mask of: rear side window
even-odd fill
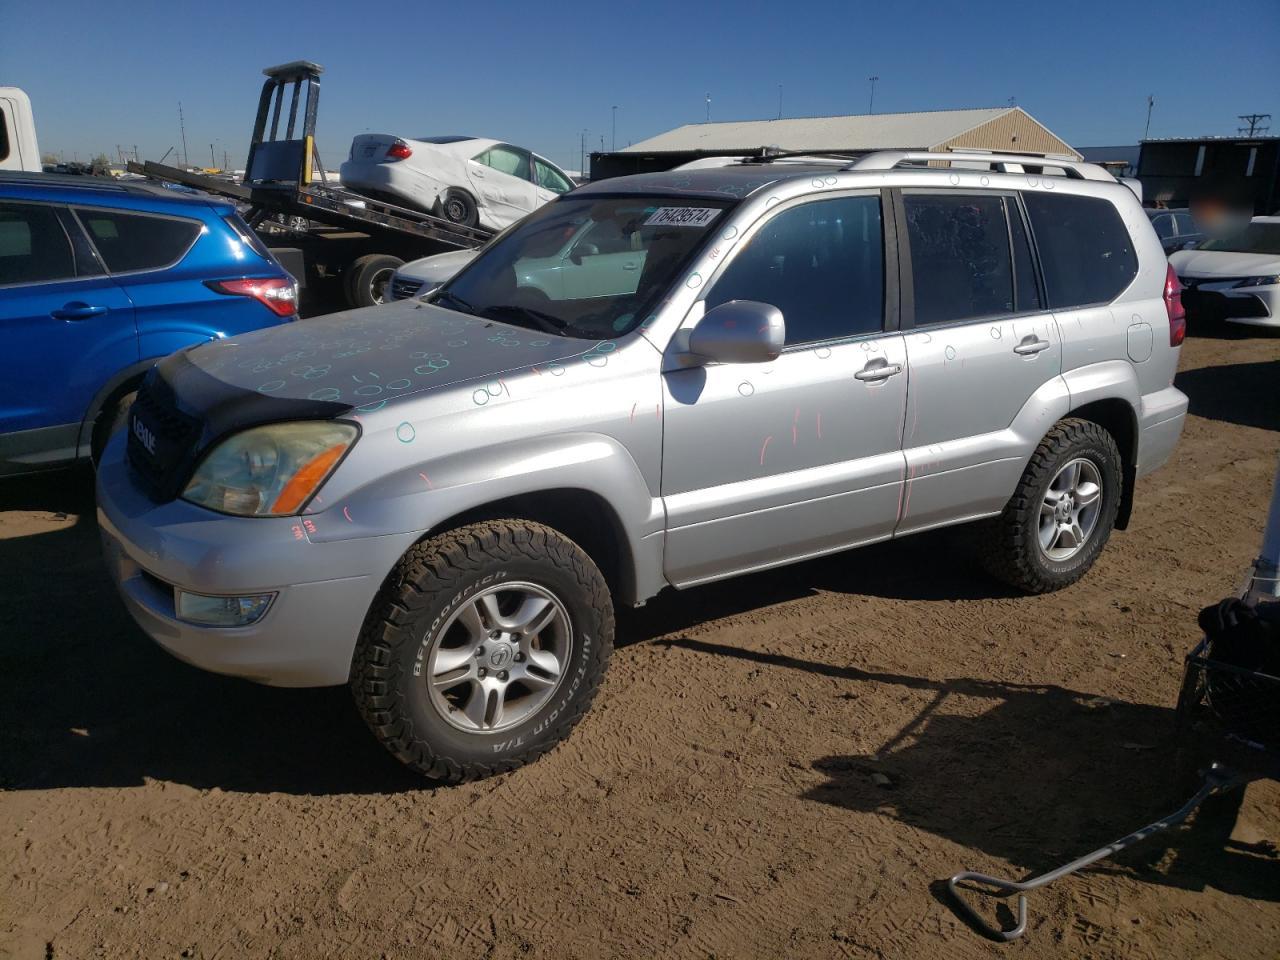
[[[1013,267],[1010,249],[1010,233],[1003,196],[908,194],[903,196],[911,261],[915,325],[921,326],[1015,313]]]
[[[76,212],[110,271],[118,273],[160,269],[174,264],[184,257],[202,231],[202,225],[194,221],[115,211],[80,208]]]
[[[45,282],[75,278],[75,269],[72,249],[54,208],[42,205],[0,202],[0,286],[16,284]]]
[[[494,147],[475,158],[479,162],[500,172],[525,180],[530,180],[530,164],[528,154],[508,147]]]
[[[806,203],[779,214],[763,225],[715,282],[706,299],[707,309],[734,299],[760,301],[777,307],[783,312],[787,344],[807,343],[878,332],[883,328],[884,268],[881,211],[879,197],[847,197]]]
[[[1041,261],[1049,307],[1055,309],[1110,302],[1131,283],[1137,272],[1138,262],[1130,237],[1119,213],[1109,201],[1101,198],[1060,194],[1027,193],[1024,198]]]
[[[7,159],[10,152],[10,147],[6,112],[0,108],[0,161]]]

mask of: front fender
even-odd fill
[[[542,491],[578,490],[597,496],[612,508],[625,543],[620,545],[633,573],[619,600],[629,604],[657,593],[662,586],[663,510],[629,451],[612,436],[585,432],[536,437],[456,453],[433,460],[401,467],[332,501],[318,496],[304,518],[305,529],[312,542],[393,535],[411,531],[420,537],[448,525],[450,519],[517,496],[528,497]]]

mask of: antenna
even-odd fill
[[[1148,139],[1151,119],[1154,103],[1154,99],[1153,95],[1147,95],[1147,114],[1146,125],[1144,132],[1143,140]]]
[[[1267,133],[1269,129],[1269,125],[1262,124],[1262,121],[1268,121],[1272,118],[1270,114],[1247,114],[1245,115],[1238,115],[1238,119],[1247,123],[1249,127],[1239,127],[1238,132],[1244,136],[1251,138],[1257,135],[1262,135]]]
[[[870,93],[868,114],[874,113],[874,102],[875,84],[880,78],[877,76],[870,76],[868,80],[870,84]]]

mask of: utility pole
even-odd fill
[[[617,105],[612,105],[612,118],[611,141],[611,151],[616,151],[616,112],[618,108]]]
[[[1148,95],[1147,100],[1147,114],[1146,125],[1144,132],[1143,140],[1148,139],[1151,119],[1154,103],[1154,99],[1153,95]]]
[[[216,157],[214,151],[214,146],[211,142],[210,146],[211,156],[211,167],[217,167],[216,161]]]
[[[869,114],[874,113],[874,96],[876,83],[880,78],[877,76],[872,76],[868,78],[870,85]]]
[[[783,103],[782,99],[783,85],[778,83],[778,108],[777,119],[781,121],[783,109],[782,104]]]
[[[710,123],[711,103],[711,96],[709,92],[705,94],[706,114],[706,122]]]
[[[181,102],[179,102],[179,112],[181,136],[183,147],[183,168],[189,167],[187,145],[185,134],[185,126]]]
[[[1270,125],[1264,125],[1261,121],[1268,121],[1272,118],[1270,114],[1249,114],[1245,115],[1238,115],[1238,119],[1247,123],[1249,127],[1239,127],[1238,132],[1244,136],[1251,138],[1257,135],[1262,135],[1268,132]]]
[[[585,176],[586,174],[586,166],[585,137],[588,131],[584,128],[580,134],[580,155],[579,174]]]
[[[1016,106],[1016,96],[1010,96],[1007,100],[1008,107],[1012,107]]]

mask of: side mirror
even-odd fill
[[[690,334],[688,343],[690,352],[704,360],[731,363],[756,363],[772,361],[778,357],[785,343],[785,326],[783,314],[777,307],[757,301],[735,300],[723,303],[708,310]]]
[[[1192,240],[1183,244],[1179,249],[1186,250],[1195,249],[1199,241]]]
[[[599,255],[600,251],[597,245],[589,242],[583,242],[574,246],[570,251],[569,258],[574,265],[581,265],[583,257]]]

